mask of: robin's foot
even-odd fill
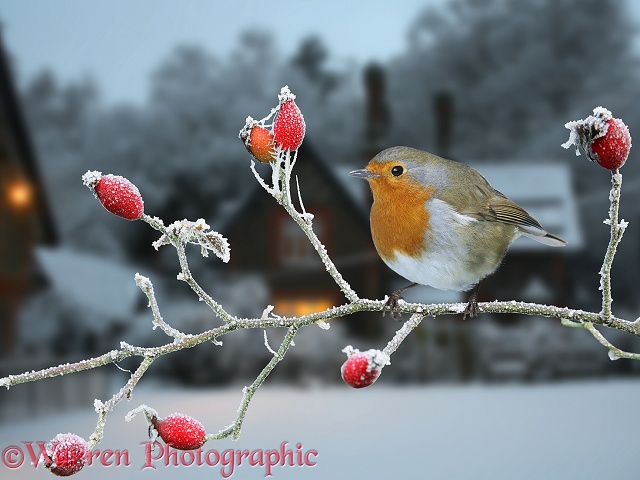
[[[392,292],[384,306],[382,311],[383,317],[385,316],[387,311],[388,311],[393,319],[397,321],[401,315],[398,309],[398,303],[401,298],[401,296],[403,289]]]
[[[397,321],[401,315],[398,309],[398,303],[401,298],[402,300],[402,293],[407,290],[417,285],[417,283],[414,283],[405,287],[392,292],[384,306],[382,311],[384,317],[388,310],[393,319]]]
[[[463,320],[466,320],[467,316],[473,318],[477,317],[479,313],[478,302],[477,303],[478,290],[477,286],[476,286],[469,298],[467,305],[463,314]]]

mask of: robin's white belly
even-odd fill
[[[477,284],[481,279],[494,272],[499,265],[502,255],[484,256],[475,243],[477,236],[470,233],[474,230],[481,231],[482,227],[477,219],[458,213],[445,202],[435,198],[427,201],[426,208],[430,215],[430,231],[425,234],[425,250],[418,258],[396,251],[394,257],[384,261],[392,270],[412,282],[444,290],[467,291]],[[517,235],[514,228],[514,240]]]
[[[479,276],[476,272],[472,272],[466,269],[464,263],[459,261],[452,255],[426,254],[418,259],[397,252],[392,260],[384,262],[394,271],[411,282],[431,286],[438,289],[445,290],[466,291],[472,288],[485,275]]]

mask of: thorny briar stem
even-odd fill
[[[618,222],[618,215],[621,192],[622,176],[617,169],[612,172],[611,180],[612,186],[610,194],[610,201],[609,218],[604,222],[609,224],[611,229],[610,238],[601,271],[600,289],[602,290],[602,309],[601,314],[605,322],[611,317],[612,311],[611,276],[611,268],[618,245],[622,237],[627,224],[624,221]]]
[[[616,347],[607,340],[595,327],[592,323],[588,322],[584,324],[584,328],[588,330],[602,345],[609,349],[609,357],[614,360],[621,358],[626,358],[631,359],[640,360],[640,354],[634,353],[626,352]]]
[[[152,283],[148,278],[136,273],[135,278],[136,283],[147,297],[149,301],[149,307],[151,308],[154,319],[153,324],[153,328],[160,327],[164,333],[171,337],[177,338],[184,337],[185,334],[167,324],[163,319],[159,309]]]
[[[237,319],[231,315],[200,286],[193,277],[190,271],[185,249],[185,245],[177,235],[169,231],[160,219],[143,214],[141,219],[147,223],[153,228],[165,235],[169,239],[176,250],[179,262],[181,268],[182,278],[198,296],[203,301],[222,319],[226,322],[233,321]]]
[[[255,168],[255,162],[251,162],[250,168],[260,186],[268,193],[281,205],[304,232],[318,254],[326,269],[349,301],[353,302],[359,299],[357,294],[344,279],[329,257],[324,246],[317,237],[312,227],[312,215],[305,212],[301,201],[302,214],[297,211],[292,202],[290,188],[292,170],[297,160],[297,150],[292,156],[290,150],[279,150],[276,161],[271,163],[272,171],[272,186],[267,185]],[[300,191],[298,187],[298,196],[301,200]]]
[[[343,317],[354,313],[383,311],[385,300],[360,299],[355,302],[351,302],[319,312],[299,317],[241,319],[195,335],[186,335],[182,340],[157,347],[135,347],[124,343],[122,348],[95,358],[49,368],[38,371],[8,376],[0,379],[0,386],[9,387],[19,384],[81,371],[120,361],[133,356],[160,356],[197,345],[207,341],[212,341],[234,330],[254,328],[301,328],[323,320]],[[478,303],[480,313],[508,314],[512,313],[553,318],[564,320],[563,324],[572,323],[584,328],[583,324],[590,323],[609,327],[640,336],[640,323],[632,322],[612,316],[606,320],[598,313],[540,304],[511,301],[496,301]],[[422,317],[436,317],[444,315],[454,315],[462,313],[466,305],[462,303],[434,304],[407,303],[401,301],[398,306],[399,313],[418,314]]]
[[[282,162],[278,161],[271,164],[273,169],[278,169],[279,173],[280,190],[280,194],[273,194],[273,196],[299,226],[307,236],[323,263],[327,271],[331,276],[349,301],[354,302],[359,299],[357,294],[344,279],[330,258],[324,246],[319,240],[312,227],[312,217],[309,213],[300,214],[295,208],[292,202],[290,190],[291,186],[291,177],[292,169],[297,157],[297,151],[292,157],[290,151],[285,151],[284,158],[280,157],[278,160],[282,158]]]
[[[604,346],[609,349],[609,356],[611,360],[616,360],[622,358],[640,360],[640,354],[627,352],[616,347],[607,340],[595,327],[592,322],[579,323],[581,322],[575,322],[565,319],[561,320],[562,325],[572,328],[582,328],[588,331]]]
[[[396,333],[392,339],[388,342],[387,346],[383,349],[383,353],[384,353],[390,356],[394,353],[404,340],[409,334],[414,329],[421,323],[425,315],[420,311],[419,311],[411,315],[410,319],[406,322],[403,325]]]
[[[180,244],[175,245],[177,252],[182,272],[183,279],[200,298],[222,319],[226,322],[230,322],[237,319],[231,315],[218,303],[209,295],[201,287],[194,279],[189,269],[185,248],[184,244],[180,243]]]
[[[144,358],[136,370],[131,376],[129,380],[121,390],[115,394],[110,400],[105,403],[98,401],[95,402],[96,410],[98,414],[98,419],[96,427],[88,442],[91,449],[102,440],[107,416],[123,398],[130,398],[133,390],[146,371],[157,357],[148,356]]]
[[[224,438],[230,436],[234,439],[239,438],[243,422],[247,412],[250,403],[255,393],[278,363],[283,360],[288,349],[292,344],[293,340],[298,329],[296,326],[290,326],[278,350],[273,356],[269,362],[263,369],[251,385],[243,388],[243,395],[236,419],[233,424],[217,433],[205,437],[205,441]]]
[[[95,368],[119,361],[134,355],[136,355],[126,348],[121,350],[114,350],[97,357],[92,358],[73,363],[68,363],[43,369],[5,377],[0,379],[0,387],[9,387],[20,384],[65,375]]]

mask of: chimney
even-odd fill
[[[434,98],[434,106],[436,121],[436,154],[445,157],[450,157],[453,108],[453,95],[448,91],[441,90],[435,93]]]
[[[390,115],[388,107],[385,100],[385,73],[383,67],[375,63],[371,63],[364,69],[364,79],[366,94],[366,120],[364,136],[364,154],[366,159],[370,159],[387,146],[387,139],[390,122]]]

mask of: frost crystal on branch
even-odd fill
[[[607,131],[608,127],[607,121],[612,118],[612,113],[606,108],[600,106],[593,109],[593,114],[584,119],[580,120],[572,121],[565,123],[565,127],[570,130],[570,135],[569,140],[561,145],[565,149],[575,145],[576,156],[580,155],[579,147],[583,149],[588,156],[587,147],[590,142],[605,135]]]
[[[164,234],[156,241],[152,245],[156,250],[163,245],[167,245],[172,243],[170,235],[175,236],[183,244],[189,243],[201,246],[201,253],[203,257],[208,257],[208,251],[212,251],[217,256],[226,264],[230,259],[230,247],[226,238],[219,233],[209,230],[209,226],[203,219],[199,219],[195,222],[184,220],[174,222],[167,227],[168,234]]]
[[[87,171],[82,177],[83,184],[89,188],[92,192],[97,199],[95,191],[95,186],[101,178],[102,173],[98,171]]]

